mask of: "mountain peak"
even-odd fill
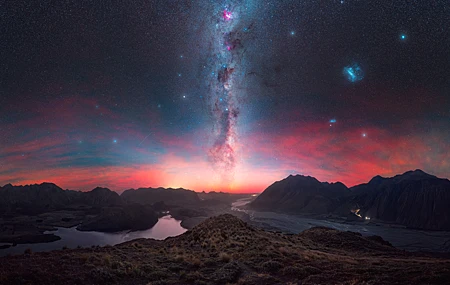
[[[416,179],[433,178],[437,178],[436,176],[429,174],[419,169],[415,169],[417,170],[411,170],[404,173],[400,175],[395,176],[398,177],[400,177],[410,179]]]
[[[93,192],[100,192],[98,193],[103,192],[114,192],[108,188],[101,187],[97,187],[92,190],[90,191]]]

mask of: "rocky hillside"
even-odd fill
[[[450,230],[450,181],[447,179],[441,179],[420,170],[415,170],[390,178],[385,178],[378,176],[374,177],[369,183],[356,186],[352,188],[354,195],[351,200],[351,205],[360,209],[360,214],[363,216],[396,223],[415,228],[433,230]]]
[[[40,253],[28,253],[23,255],[0,258],[0,284],[259,284],[450,284],[450,260],[431,256],[397,250],[378,237],[364,237],[354,233],[338,231],[326,228],[314,228],[298,235],[286,235],[268,232],[252,227],[231,215],[223,215],[209,219],[182,235],[162,241],[140,239],[112,247],[98,247]]]
[[[254,209],[258,210],[293,213],[333,214],[353,217],[362,220],[369,219],[395,223],[413,228],[432,230],[450,230],[450,180],[442,179],[419,170],[414,170],[391,178],[375,177],[368,183],[355,186],[349,189],[341,183],[322,183],[312,177],[298,176],[290,176],[283,180],[276,182],[270,186],[254,201],[249,206]]]
[[[299,175],[294,176],[290,176],[280,181],[274,183],[270,186],[249,205],[253,208],[259,210],[276,211],[290,213],[311,213],[324,214],[334,211],[340,204],[340,199],[350,194],[349,190],[343,183],[331,183],[321,182],[312,177]]]
[[[121,195],[121,197],[124,201],[129,202],[141,204],[152,204],[163,201],[165,203],[169,205],[186,205],[199,204],[200,200],[196,192],[180,188],[176,189],[170,188],[140,188],[138,189],[131,189],[124,191]]]

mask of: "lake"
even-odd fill
[[[60,240],[49,243],[27,244],[19,244],[13,247],[0,250],[0,256],[4,256],[8,254],[22,254],[25,250],[29,248],[34,252],[38,252],[56,250],[62,249],[65,246],[69,248],[76,248],[77,246],[86,247],[90,247],[94,245],[104,246],[107,245],[114,245],[135,239],[142,238],[150,238],[158,240],[162,240],[168,237],[177,236],[187,231],[187,230],[180,225],[181,221],[175,219],[168,215],[160,218],[156,224],[151,228],[143,231],[133,231],[135,232],[126,231],[114,233],[106,233],[90,231],[85,232],[76,230],[76,227],[68,228],[59,228],[55,231],[49,231],[45,233],[52,233],[62,238]]]

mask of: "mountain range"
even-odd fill
[[[280,181],[275,182],[262,192],[248,207],[255,210],[279,212],[291,214],[303,214],[334,215],[356,220],[373,220],[399,224],[412,228],[431,230],[450,230],[450,181],[426,173],[421,170],[414,170],[389,178],[376,176],[366,183],[348,188],[342,183],[319,182],[314,176],[291,175]],[[98,187],[88,192],[65,190],[52,183],[43,183],[38,185],[14,186],[8,184],[0,188],[0,215],[37,215],[41,213],[63,210],[83,210],[85,214],[94,213],[96,218],[87,220],[83,217],[84,224],[80,229],[104,229],[105,224],[111,224],[107,227],[111,231],[117,230],[111,220],[119,217],[124,220],[120,224],[127,228],[138,228],[147,227],[148,223],[137,218],[143,213],[151,214],[155,211],[171,210],[172,215],[180,219],[215,215],[212,210],[222,207],[225,211],[234,198],[225,193],[199,193],[185,189],[143,188],[126,190],[120,195],[106,188]],[[52,221],[51,225],[59,226]],[[74,219],[73,223],[79,220]]]
[[[367,183],[348,188],[340,182],[334,183],[320,182],[313,177],[298,175],[288,177],[271,185],[248,206],[255,210],[281,212],[293,214],[325,214],[348,215],[354,218],[364,220],[376,220],[395,223],[413,228],[429,230],[450,230],[450,181],[426,173],[418,169],[389,178],[384,178],[380,176],[376,176]]]
[[[202,201],[198,197],[194,191],[182,189],[162,189],[143,188],[136,190],[131,189],[119,194],[106,188],[99,187],[87,192],[64,190],[51,182],[31,185],[19,186],[6,185],[0,188],[0,242],[13,244],[26,243],[51,242],[61,238],[49,232],[57,227],[72,227],[76,226],[78,230],[83,231],[115,232],[126,230],[144,230],[152,227],[158,222],[158,217],[168,210],[179,218],[207,215],[200,211],[194,212],[186,210],[180,206],[192,205],[198,209]]]
[[[8,184],[0,188],[0,213],[11,212],[35,213],[44,212],[82,205],[99,208],[113,206],[122,206],[126,204],[137,204],[150,205],[159,202],[165,202],[172,205],[191,204],[200,203],[200,199],[194,191],[184,189],[147,188],[131,189],[124,191],[121,195],[107,188],[97,187],[91,191],[85,192],[70,190],[64,190],[54,183],[45,183],[21,186],[15,186]]]

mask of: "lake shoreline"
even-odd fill
[[[34,252],[41,252],[57,250],[65,248],[85,248],[95,246],[115,245],[132,240],[142,238],[148,238],[157,240],[161,240],[171,236],[176,236],[183,233],[188,230],[181,226],[181,221],[173,218],[170,214],[159,218],[157,223],[152,227],[146,230],[134,231],[128,230],[112,233],[107,233],[95,231],[79,231],[76,226],[68,228],[64,227],[57,227],[55,231],[51,231],[53,235],[57,236],[59,239],[52,242],[32,243],[19,244],[5,243],[0,250],[0,256],[4,256],[10,254],[23,254],[25,250],[29,249]],[[47,231],[43,233],[47,235]]]

